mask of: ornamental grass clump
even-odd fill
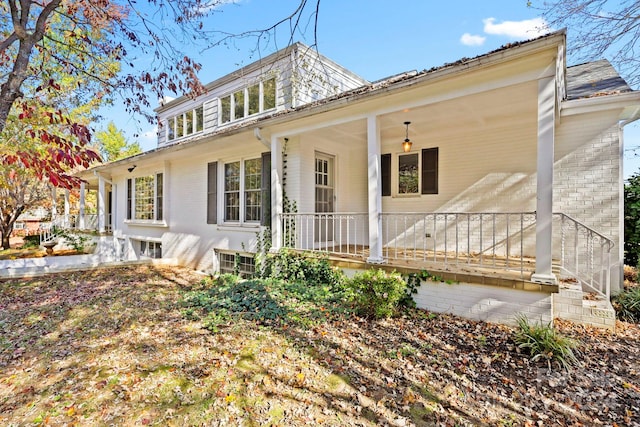
[[[624,291],[615,297],[613,301],[613,305],[620,319],[629,322],[636,323],[640,322],[640,286],[629,288]]]
[[[360,315],[377,319],[389,317],[395,313],[400,301],[405,294],[406,284],[401,275],[395,272],[389,273],[379,269],[373,269],[357,274],[346,282],[346,286],[350,291],[350,299],[353,304]]]
[[[579,346],[577,342],[556,332],[551,323],[545,325],[539,324],[531,324],[526,317],[522,316],[517,319],[518,328],[515,332],[514,339],[519,348],[528,351],[532,361],[545,360],[550,371],[554,362],[568,370],[579,362],[574,351]]]

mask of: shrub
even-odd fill
[[[280,280],[292,282],[304,282],[311,285],[328,285],[334,287],[340,287],[344,281],[344,275],[341,270],[333,268],[326,257],[321,257],[313,254],[293,252],[289,250],[283,249],[273,256],[268,258],[267,262],[267,266],[264,270],[264,276]]]
[[[567,370],[572,366],[579,363],[574,351],[578,344],[576,341],[557,333],[553,326],[549,323],[545,325],[537,324],[530,324],[526,317],[522,316],[517,319],[518,328],[515,333],[514,340],[519,348],[527,350],[533,361],[546,360],[549,370],[554,361]]]
[[[640,287],[632,287],[634,288],[629,288],[613,298],[613,305],[617,313],[618,317],[622,320],[635,323],[640,322]]]
[[[346,281],[346,287],[351,291],[350,298],[355,305],[356,310],[362,315],[369,317],[377,318],[389,317],[394,313],[400,301],[405,294],[406,284],[402,277],[399,273],[387,273],[379,269],[369,270],[362,273],[357,274],[351,279]]]
[[[23,243],[22,248],[24,249],[31,248],[35,248],[39,247],[40,243],[40,236],[38,235],[32,235],[28,236],[23,237]]]

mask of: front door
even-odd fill
[[[334,234],[333,219],[332,215],[324,215],[334,213],[334,205],[335,199],[334,184],[335,180],[334,173],[334,157],[323,153],[316,153],[315,158],[315,213],[321,215],[316,215],[315,234],[315,241],[318,247],[325,247],[334,240]]]

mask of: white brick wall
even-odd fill
[[[451,284],[427,281],[422,284],[414,298],[418,307],[431,311],[458,315],[466,318],[508,324],[514,324],[518,315],[523,314],[531,321],[547,323],[551,321],[551,295],[546,293],[519,290],[478,284],[456,283]]]

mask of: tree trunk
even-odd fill
[[[2,233],[2,249],[5,250],[10,249],[10,234]]]

